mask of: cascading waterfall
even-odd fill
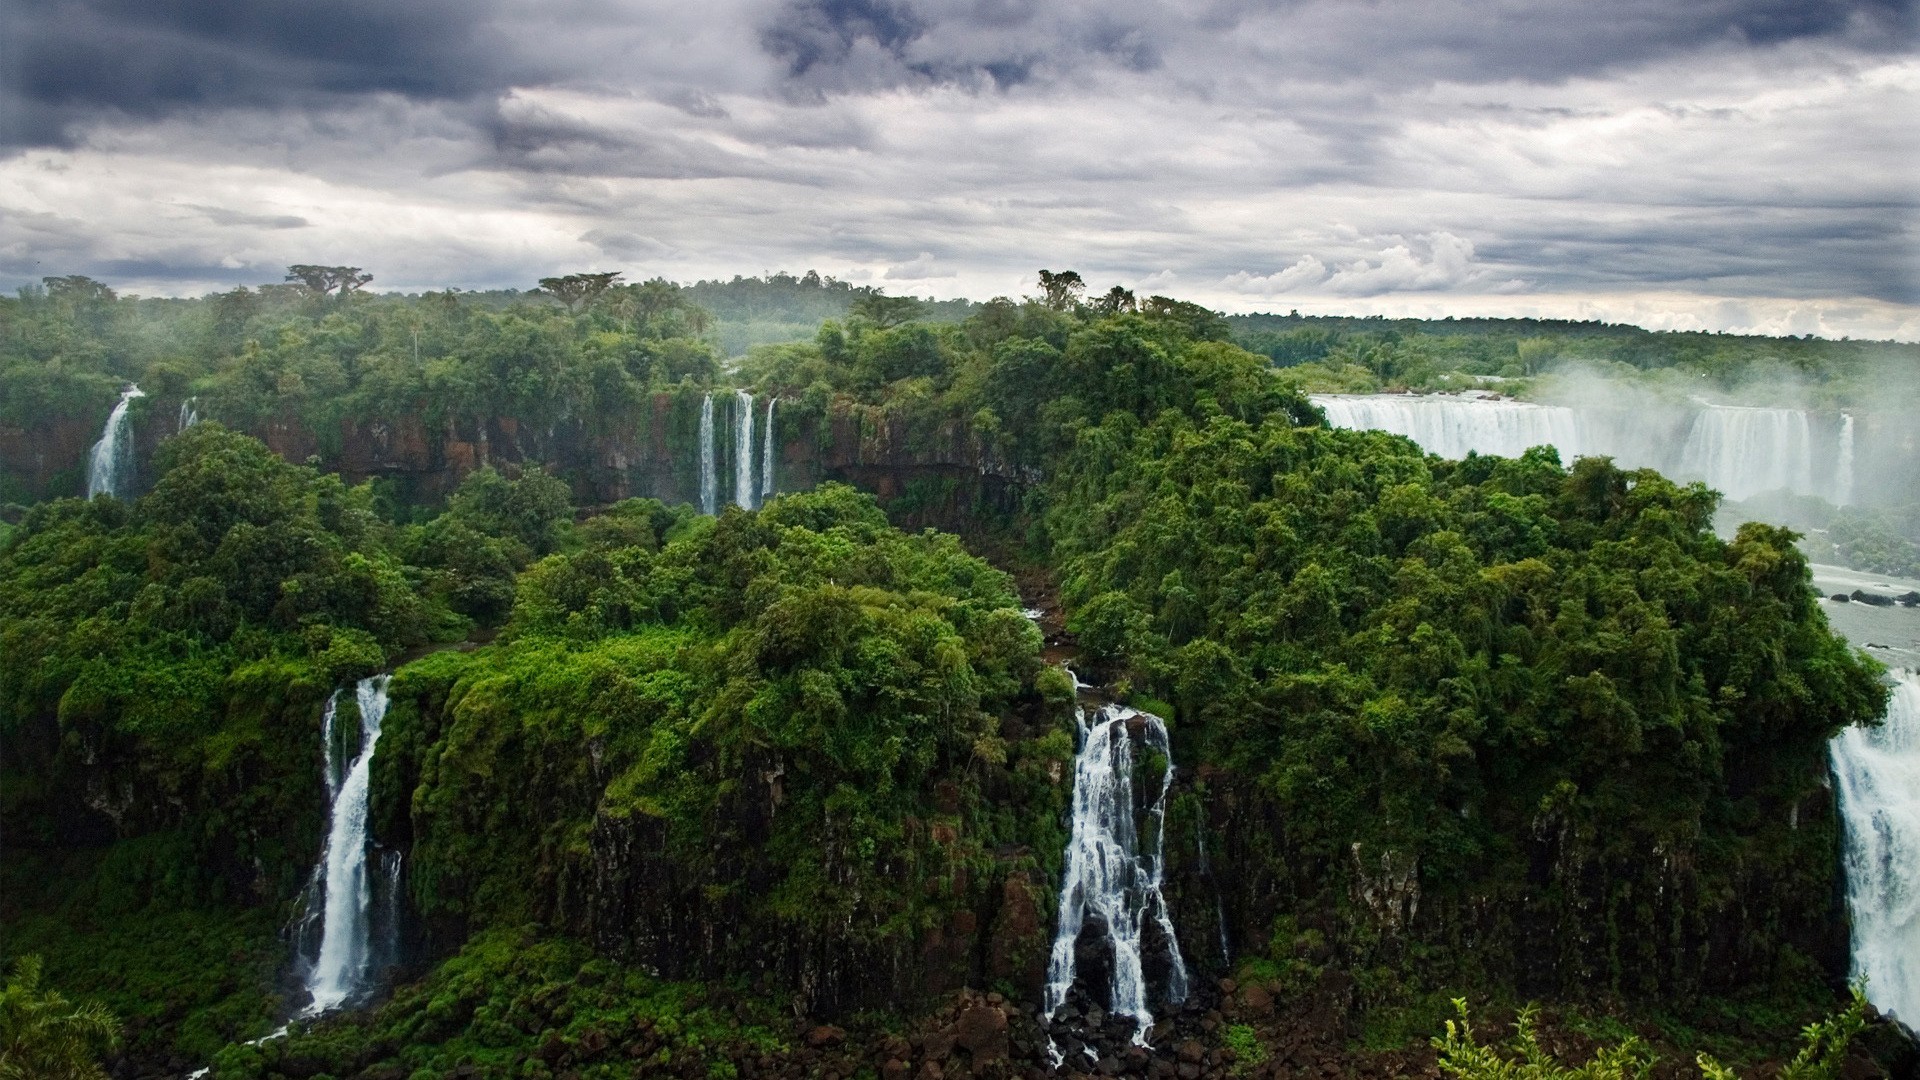
[[[761,495],[762,499],[769,498],[775,494],[775,436],[774,415],[777,398],[770,395],[767,402],[763,436]]]
[[[1836,462],[1833,501],[1837,506],[1850,506],[1853,500],[1855,441],[1855,418],[1850,414],[1843,414],[1841,424]]]
[[[1310,399],[1324,410],[1329,424],[1340,428],[1382,430],[1411,438],[1429,453],[1452,459],[1464,458],[1469,451],[1515,458],[1532,446],[1550,444],[1559,448],[1563,461],[1570,461],[1578,453],[1579,433],[1573,409],[1502,399],[1445,396],[1384,395],[1374,396],[1315,395]]]
[[[712,515],[718,513],[718,487],[714,420],[713,397],[709,393],[704,399],[700,419],[699,433],[700,451],[700,504],[703,514]]]
[[[1134,1042],[1142,1046],[1152,1024],[1143,954],[1143,932],[1150,918],[1164,937],[1171,956],[1165,999],[1176,1004],[1186,1000],[1187,974],[1162,890],[1165,810],[1174,769],[1166,728],[1159,717],[1114,704],[1100,708],[1090,726],[1083,709],[1076,709],[1080,746],[1075,763],[1071,826],[1055,936],[1048,967],[1044,1009],[1048,1018],[1055,1015],[1066,1000],[1076,978],[1076,940],[1091,917],[1102,920],[1114,952],[1108,1012],[1133,1016],[1137,1026]],[[1157,796],[1146,813],[1152,837],[1143,853],[1135,820],[1133,781],[1135,746],[1129,722],[1139,722],[1145,744],[1167,760]]]
[[[128,414],[131,400],[145,395],[136,384],[128,384],[106,422],[99,440],[92,446],[89,459],[86,494],[89,499],[101,493],[121,498],[130,492],[133,467],[133,448]]]
[[[1512,457],[1535,445],[1552,444],[1565,464],[1585,455],[1608,455],[1625,468],[1653,468],[1682,480],[1701,480],[1735,502],[1780,489],[1824,497],[1841,506],[1854,499],[1854,416],[1842,415],[1836,434],[1816,440],[1814,418],[1804,410],[1721,405],[1698,401],[1688,406],[1640,408],[1600,405],[1576,408],[1466,395],[1312,395],[1334,427],[1388,431],[1409,437],[1429,452],[1457,460],[1470,451]],[[1831,484],[1815,484],[1816,460],[1823,480],[1831,475]]]
[[[756,481],[753,456],[754,432],[754,397],[748,390],[736,389],[736,418],[734,448],[734,503],[744,509],[751,510],[755,508]]]
[[[1682,478],[1703,480],[1731,500],[1739,501],[1783,487],[1800,494],[1821,494],[1812,481],[1812,438],[1808,415],[1801,410],[1736,406],[1703,405],[1693,418],[1675,473]]]
[[[1844,835],[1847,896],[1852,925],[1852,966],[1854,978],[1867,977],[1866,994],[1875,1006],[1911,1025],[1920,1021],[1920,673],[1900,672],[1885,723],[1877,728],[1850,727],[1835,737],[1830,748]]]
[[[197,399],[190,397],[182,400],[179,407],[176,434],[185,432],[189,428],[199,422],[200,418],[197,409]]]
[[[319,948],[306,982],[311,999],[305,1015],[316,1015],[336,1008],[364,989],[376,950],[372,913],[374,884],[369,868],[369,822],[370,768],[387,707],[390,675],[362,678],[355,689],[360,718],[360,742],[357,754],[344,772],[336,773],[334,746],[338,696],[330,699],[322,722],[330,796],[329,830],[315,875],[321,890],[312,900],[324,905]],[[379,870],[396,876],[381,883],[390,905],[397,904],[398,858],[385,858]]]

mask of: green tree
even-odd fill
[[[850,307],[850,314],[864,317],[878,328],[886,329],[913,320],[919,316],[922,306],[920,299],[910,296],[888,297],[875,290],[855,300]]]
[[[310,264],[296,264],[288,267],[285,280],[299,285],[312,297],[324,297],[338,290],[339,296],[343,298],[361,289],[373,279],[373,275],[353,266],[325,266]]]
[[[1041,269],[1037,274],[1042,293],[1042,302],[1049,308],[1065,311],[1077,307],[1086,288],[1084,280],[1077,272],[1070,270],[1058,272]]]
[[[577,310],[584,304],[588,304],[611,288],[620,276],[621,272],[601,272],[597,273],[579,273],[539,279],[540,291],[552,296],[562,302],[570,312]]]
[[[119,1044],[119,1023],[109,1011],[97,1003],[74,1004],[56,991],[41,987],[42,964],[38,955],[19,958],[4,990],[0,992],[0,1080],[107,1080],[99,1059]]]

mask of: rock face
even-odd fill
[[[288,461],[317,464],[354,484],[374,477],[390,481],[403,501],[435,504],[478,467],[542,467],[570,482],[576,503],[599,504],[646,496],[671,504],[696,502],[699,495],[698,417],[704,391],[657,392],[627,415],[582,417],[541,425],[511,416],[430,418],[423,402],[387,418],[347,417],[320,431],[293,413],[250,419],[223,418],[206,406],[201,414],[256,436]],[[830,479],[851,483],[877,495],[885,503],[905,501],[905,527],[933,525],[968,533],[981,515],[1015,509],[1023,486],[1037,479],[1004,462],[964,420],[917,421],[876,408],[838,400],[824,410],[784,398],[777,413],[774,472],[778,491],[806,490]],[[98,436],[99,418],[53,418],[30,428],[0,428],[0,501],[30,502],[81,492],[89,447]],[[132,415],[138,488],[151,486],[158,447],[177,432],[181,399],[157,394],[137,401]],[[718,471],[723,476],[734,475],[732,394],[716,394]]]

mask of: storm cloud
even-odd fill
[[[275,279],[288,262],[354,262],[388,288],[525,285],[543,274],[597,268],[680,278],[810,268],[925,296],[1029,291],[1032,267],[1073,265],[1092,281],[1172,293],[1234,310],[1581,314],[1679,326],[1920,336],[1919,139],[1909,118],[1920,105],[1914,7],[1898,0],[1625,0],[1600,8],[1565,0],[1199,0],[1118,5],[1067,0],[720,0],[698,5],[601,0],[284,3],[277,0],[15,0],[0,13],[0,285],[78,271],[142,292],[179,293]]]

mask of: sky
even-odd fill
[[[928,0],[307,0],[0,0],[0,289],[76,272],[141,295],[186,295],[280,280],[289,263],[353,264],[375,273],[372,289],[531,287],[540,276],[590,270],[683,280],[811,269],[896,294],[976,298],[1034,293],[1037,268],[1077,269],[1097,292],[1115,283],[1230,311],[1591,318],[1662,328],[1920,339],[1920,39],[1912,0]]]

